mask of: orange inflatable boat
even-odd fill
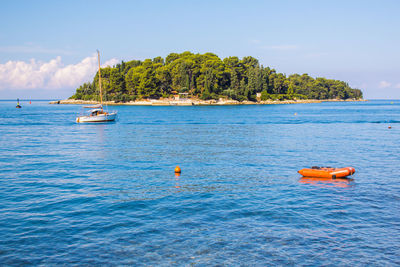
[[[303,177],[308,177],[325,178],[329,178],[333,179],[338,178],[342,178],[346,177],[355,173],[355,169],[352,167],[337,168],[327,167],[318,167],[314,166],[310,168],[306,168],[298,171]]]

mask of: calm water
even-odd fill
[[[75,116],[80,107],[71,105],[48,105],[46,101],[22,102],[23,109],[15,109],[16,101],[0,101],[0,265],[145,265],[254,266],[277,265],[392,266],[400,263],[400,101],[381,101],[261,106],[149,107],[118,106],[119,121],[111,124],[75,124]],[[353,166],[357,171],[352,180],[325,180],[301,179],[296,170],[313,165],[332,166]],[[174,176],[175,165],[182,166],[182,176]]]

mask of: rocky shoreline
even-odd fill
[[[318,100],[313,99],[303,100],[271,100],[255,102],[251,101],[245,101],[241,102],[234,100],[210,100],[188,99],[182,99],[178,100],[170,99],[146,99],[148,100],[133,101],[122,103],[123,102],[107,101],[103,102],[104,104],[109,105],[121,105],[144,106],[186,106],[219,105],[258,105],[281,104],[291,104],[314,103],[328,102],[363,101],[368,101],[361,99],[352,99],[342,100],[338,99]],[[86,104],[97,104],[100,102],[94,101],[77,100],[71,99],[66,100],[52,101],[48,104],[75,104],[79,105]]]

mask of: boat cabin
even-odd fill
[[[104,113],[102,109],[92,109],[94,110],[90,110],[90,116],[96,116]]]

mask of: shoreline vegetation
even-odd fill
[[[180,54],[172,53],[165,58],[159,57],[142,61],[134,60],[127,62],[122,62],[112,67],[101,68],[101,81],[105,99],[108,104],[141,105],[219,105],[297,103],[312,103],[324,101],[361,100],[363,95],[361,90],[352,88],[344,81],[322,78],[314,78],[306,74],[293,74],[288,76],[273,69],[259,64],[258,60],[250,56],[240,59],[236,57],[229,57],[221,59],[213,53],[195,54],[187,51]],[[55,101],[61,104],[97,103],[99,99],[99,72],[97,72],[92,82],[85,83],[76,89],[76,93],[67,100]]]
[[[259,105],[282,104],[298,104],[311,103],[334,102],[340,102],[347,101],[345,102],[356,101],[368,101],[363,99],[348,99],[344,100],[336,99],[331,99],[319,100],[315,99],[295,100],[269,100],[256,102],[250,101],[244,101],[240,102],[236,100],[227,100],[223,99],[219,100],[211,100],[189,99],[148,99],[144,100],[125,102],[106,101],[102,102],[106,105],[120,105],[143,106],[195,106],[218,105]],[[82,100],[68,99],[66,100],[52,101],[48,104],[65,104],[88,105],[97,104],[100,102],[89,100]]]

